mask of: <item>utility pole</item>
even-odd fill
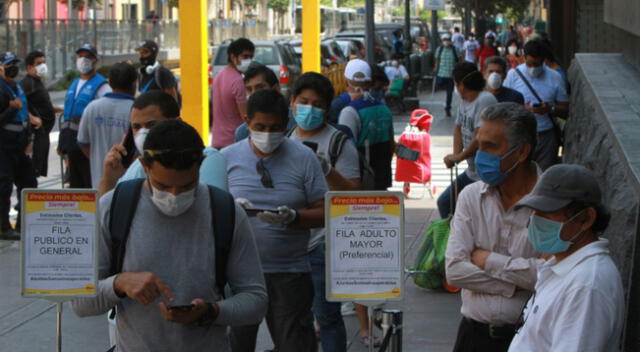
[[[374,0],[365,0],[365,25],[366,59],[369,64],[375,64],[375,42],[374,38],[375,34],[374,11]]]

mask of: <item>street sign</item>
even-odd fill
[[[328,192],[325,198],[326,250],[326,297],[328,301],[393,301],[402,299],[404,292],[403,270],[404,264],[404,213],[403,194],[398,192],[373,191],[375,192]]]
[[[424,9],[427,10],[432,10],[441,11],[445,10],[445,0],[424,0]]]
[[[59,301],[84,296],[96,296],[97,270],[98,196],[96,190],[50,190],[24,189],[22,195],[21,286],[22,296],[48,298]]]

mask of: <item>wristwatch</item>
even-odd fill
[[[212,323],[216,320],[219,314],[219,308],[217,304],[218,303],[210,303],[206,303],[207,308],[205,312],[197,322],[197,325],[200,326],[210,325]]]

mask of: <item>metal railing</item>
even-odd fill
[[[172,20],[86,20],[32,19],[0,19],[0,51],[11,51],[23,58],[30,52],[34,50],[41,50],[46,54],[50,70],[53,77],[61,77],[67,70],[75,68],[75,50],[85,43],[90,43],[96,46],[101,56],[116,56],[133,54],[141,41],[148,39],[156,40],[161,49],[178,49],[180,44],[179,39],[179,22]],[[213,20],[208,23],[209,41],[210,45],[216,44],[226,39],[243,36],[256,40],[267,39],[268,35],[267,23],[260,21],[248,20],[243,23],[237,23],[225,20]]]

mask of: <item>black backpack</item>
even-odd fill
[[[109,225],[112,243],[110,276],[121,272],[130,229],[135,213],[143,184],[145,180],[141,178],[127,181],[118,184],[114,191],[110,208]],[[235,227],[235,202],[233,197],[228,193],[216,187],[208,186],[209,190],[214,238],[215,255],[216,285],[224,297],[224,288],[227,283],[226,269]]]
[[[451,50],[453,51],[454,61],[455,62],[457,63],[459,58],[458,55],[457,50],[455,46],[450,46]],[[439,46],[437,50],[436,57],[439,60],[441,60],[441,58],[443,50],[443,46]]]

